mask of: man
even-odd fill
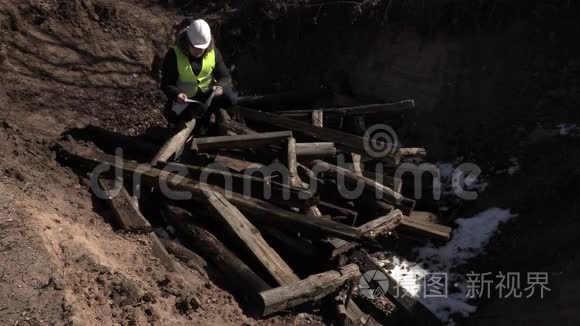
[[[197,125],[207,126],[213,108],[219,107],[224,108],[236,104],[237,97],[234,92],[230,73],[225,64],[219,50],[215,47],[210,28],[206,21],[199,19],[194,21],[178,35],[176,43],[166,54],[162,69],[161,88],[168,100],[162,114],[171,125],[175,125],[182,121],[188,121],[194,118],[198,120]],[[202,104],[206,102],[212,91],[216,94],[209,109]]]

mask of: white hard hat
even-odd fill
[[[191,25],[186,28],[186,32],[188,36],[190,43],[196,48],[202,49],[206,49],[209,45],[211,41],[211,31],[210,27],[206,21],[202,19],[196,19]]]

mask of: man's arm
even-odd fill
[[[232,88],[232,81],[230,72],[226,65],[220,52],[216,47],[215,49],[216,63],[213,74],[216,81],[219,86],[228,87]]]
[[[177,64],[177,60],[175,52],[173,49],[169,49],[163,61],[161,81],[161,89],[168,99],[175,101],[179,92],[177,87],[178,75]]]

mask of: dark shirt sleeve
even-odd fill
[[[177,60],[175,52],[173,48],[168,50],[168,51],[164,59],[162,68],[161,85],[161,89],[168,99],[169,100],[175,101],[177,97],[178,93],[177,83],[178,79]]]
[[[216,64],[214,68],[214,73],[213,71],[214,79],[217,81],[218,85],[225,86],[232,86],[232,82],[231,75],[227,67],[219,50],[215,47],[216,60]]]

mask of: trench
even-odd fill
[[[383,261],[395,274],[424,278],[428,272],[452,273],[452,292],[446,303],[436,302],[431,306],[445,322],[469,325],[486,324],[510,324],[525,315],[528,323],[541,325],[553,319],[553,310],[569,317],[574,293],[569,287],[575,284],[573,273],[578,271],[577,247],[578,207],[575,200],[580,174],[574,162],[580,157],[577,128],[580,78],[577,7],[556,6],[543,1],[531,5],[520,1],[509,3],[498,1],[478,7],[438,1],[413,13],[415,1],[406,2],[408,6],[379,1],[376,6],[368,7],[343,4],[294,8],[276,6],[264,15],[244,15],[256,9],[250,5],[240,8],[240,13],[220,24],[216,37],[232,69],[240,94],[265,94],[292,91],[330,90],[364,102],[414,100],[416,109],[401,116],[377,115],[366,119],[366,128],[378,124],[392,127],[400,144],[406,147],[425,147],[428,151],[427,161],[442,170],[442,179],[434,181],[429,175],[420,178],[420,192],[413,186],[405,186],[402,194],[417,200],[417,209],[437,213],[439,222],[454,227],[453,236],[449,244],[412,239],[384,242],[384,248],[396,248],[397,260],[384,249]],[[467,273],[545,272],[550,276],[551,288],[546,297],[524,300],[496,296],[461,301],[455,294],[465,290]],[[463,199],[453,188],[453,172],[465,164],[476,165],[480,171],[478,178],[469,182],[477,199]],[[318,260],[299,259],[272,240],[273,245],[301,276],[324,271],[329,266],[317,264]],[[161,236],[174,239],[167,224],[159,218],[159,207],[144,195],[140,207]],[[359,302],[364,310],[385,324],[410,320],[396,311],[385,318],[370,305]],[[330,127],[361,134],[354,121],[330,121]],[[345,100],[333,98],[310,106],[317,108]],[[416,180],[406,175],[404,185],[414,184]],[[235,252],[246,261],[253,261],[242,252]],[[441,182],[440,196],[433,185]],[[208,229],[220,233],[216,226],[207,225]],[[263,270],[259,275],[272,282]],[[219,284],[224,282],[217,276],[212,280]],[[322,312],[327,320],[332,313]]]

